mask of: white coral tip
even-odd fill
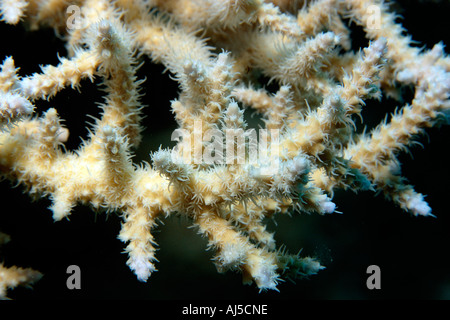
[[[318,261],[310,257],[306,257],[301,259],[301,265],[303,272],[307,275],[312,275],[317,274],[320,270],[325,269],[325,267],[321,265]]]
[[[425,216],[429,216],[436,217],[432,214],[431,213],[431,209],[427,202],[423,200],[423,195],[419,194],[416,195],[411,197],[407,202],[407,208],[416,216],[420,215]]]

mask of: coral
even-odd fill
[[[15,266],[7,267],[2,263],[0,266],[0,299],[7,299],[7,289],[11,289],[16,287],[20,285],[30,285],[37,281],[42,277],[41,273],[30,268],[20,268]],[[0,233],[0,246],[5,244],[10,241],[10,237],[4,233]]]
[[[59,58],[59,64],[43,66],[41,72],[19,77],[13,57],[5,57],[0,75],[0,170],[3,177],[22,186],[34,199],[49,198],[54,221],[68,219],[74,207],[85,204],[95,211],[118,212],[123,220],[118,238],[126,244],[127,264],[140,281],[146,281],[156,269],[156,242],[152,233],[158,219],[171,215],[185,216],[208,241],[215,254],[213,260],[218,271],[239,270],[246,284],[254,282],[260,290],[275,289],[281,279],[309,277],[324,268],[316,258],[288,252],[285,247],[276,244],[272,233],[267,229],[266,221],[280,215],[303,212],[325,215],[339,212],[333,197],[337,190],[381,192],[396,205],[415,216],[433,217],[430,207],[401,174],[398,154],[407,149],[424,129],[445,122],[450,106],[450,61],[441,42],[429,50],[418,49],[396,21],[396,16],[385,2],[374,0],[263,1],[259,0],[216,1],[208,0],[133,1],[80,0],[76,1],[0,1],[2,20],[9,24],[22,24],[31,30],[51,28],[65,41],[67,56]],[[179,97],[170,103],[178,128],[172,135],[176,147],[151,151],[148,163],[133,163],[132,156],[142,141],[142,119],[160,106],[142,104],[145,82],[136,75],[145,56],[165,66],[180,86]],[[67,87],[82,91],[85,81],[97,82],[104,94],[100,115],[93,120],[87,137],[75,151],[64,148],[70,132],[54,107],[43,110],[37,102],[51,100]],[[404,88],[414,88],[414,98],[369,133],[357,131],[357,122],[367,101],[389,97],[401,102]],[[352,34],[345,21],[350,21],[363,28],[369,44],[357,53],[352,48]],[[261,117],[262,125],[259,131],[251,127],[244,113],[251,109]],[[274,93],[264,87],[263,77],[277,86]],[[21,269],[10,269],[23,279]]]

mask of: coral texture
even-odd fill
[[[324,267],[315,258],[289,253],[286,248],[275,243],[273,235],[266,227],[267,218],[292,212],[314,212],[321,215],[340,213],[332,198],[336,190],[373,190],[382,193],[396,205],[415,216],[433,216],[430,207],[400,173],[399,152],[405,150],[424,129],[446,121],[450,104],[450,61],[441,42],[428,51],[415,47],[385,2],[373,0],[264,1],[260,0],[151,0],[12,1],[0,1],[2,20],[9,24],[23,24],[32,30],[50,27],[66,41],[67,56],[60,58],[59,64],[42,66],[42,72],[20,77],[12,57],[5,57],[0,71],[0,172],[3,177],[24,187],[33,198],[49,197],[52,203],[50,208],[55,222],[67,218],[76,205],[89,205],[93,210],[117,212],[124,218],[118,238],[125,243],[129,267],[140,281],[146,281],[156,269],[156,245],[152,232],[158,219],[170,215],[183,215],[208,239],[218,271],[239,270],[246,284],[254,282],[259,289],[276,289],[280,279],[312,276]],[[142,117],[151,115],[157,105],[144,106],[141,102],[144,81],[136,76],[144,55],[166,67],[180,87],[179,97],[171,102],[172,111],[179,128],[171,135],[177,146],[150,152],[149,163],[137,164],[132,162],[133,153],[142,140]],[[35,105],[38,100],[50,100],[68,86],[83,92],[82,81],[100,81],[104,95],[100,116],[91,124],[89,135],[76,150],[66,150],[64,146],[70,134],[55,108],[40,111]],[[358,132],[356,124],[367,101],[387,97],[401,101],[403,88],[414,88],[413,99],[370,132]],[[4,288],[36,280],[40,273],[1,265],[0,296],[7,296]],[[356,53],[352,48],[352,34],[345,21],[350,21],[362,27],[368,40],[368,46]],[[250,127],[244,115],[245,110],[253,110],[262,118],[260,130]],[[259,80],[265,77],[277,86],[272,94]]]

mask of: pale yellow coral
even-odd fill
[[[14,266],[8,267],[1,263],[0,266],[0,300],[8,299],[7,294],[7,289],[12,289],[18,286],[28,286],[39,280],[42,276],[41,273],[30,268],[21,268]],[[4,233],[0,232],[0,246],[10,241],[10,237]]]
[[[412,47],[386,5],[376,0],[264,1],[260,0],[218,1],[205,0],[135,1],[80,0],[72,1],[1,1],[2,19],[14,25],[21,20],[33,28],[49,25],[67,41],[68,56],[60,58],[60,64],[43,66],[41,72],[19,78],[12,57],[5,59],[0,74],[0,169],[3,176],[22,185],[35,197],[49,196],[54,220],[66,219],[77,204],[90,205],[93,209],[115,211],[124,214],[119,239],[126,243],[127,264],[141,281],[146,281],[156,269],[156,245],[152,230],[163,215],[177,214],[187,217],[209,241],[209,246],[215,250],[214,263],[219,271],[240,270],[246,282],[254,281],[260,289],[275,289],[284,275],[291,277],[312,275],[324,268],[315,259],[291,254],[277,248],[273,234],[266,228],[265,219],[291,211],[327,214],[337,211],[332,196],[336,189],[379,190],[404,209],[416,215],[431,216],[431,210],[424,200],[399,174],[396,155],[413,141],[414,135],[433,125],[439,116],[449,111],[449,60],[440,43],[428,52]],[[151,152],[151,163],[136,167],[131,160],[134,150],[142,141],[141,118],[159,105],[144,107],[141,102],[143,83],[136,75],[143,54],[154,62],[163,64],[180,84],[179,97],[170,103],[178,127],[175,148]],[[105,97],[86,141],[73,152],[62,148],[70,135],[53,107],[31,119],[35,100],[51,98],[67,87],[81,89],[84,79],[100,79]],[[360,115],[366,99],[378,99],[385,93],[392,94],[398,85],[413,85],[416,91],[413,101],[369,134],[356,133],[354,117]],[[363,27],[371,43],[359,53],[351,52],[351,33],[343,22],[348,17]],[[5,276],[0,277],[1,289],[35,277],[20,270],[0,267]],[[260,114],[265,126],[258,132],[261,144],[256,142],[256,130],[250,127],[245,117],[244,107],[250,107]],[[262,74],[280,86],[274,94],[258,86],[258,74]],[[373,6],[379,9],[379,26],[373,26]]]

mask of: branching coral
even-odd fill
[[[60,64],[43,66],[40,73],[18,77],[12,56],[4,60],[0,77],[0,170],[4,177],[21,185],[35,198],[48,197],[52,200],[51,210],[55,221],[67,218],[75,205],[84,204],[96,209],[122,213],[123,222],[119,237],[126,245],[129,266],[141,281],[146,281],[156,268],[156,244],[151,232],[159,216],[175,214],[188,217],[216,252],[214,261],[219,271],[240,270],[246,282],[255,282],[260,289],[275,289],[281,278],[310,276],[323,268],[316,259],[290,254],[276,245],[272,233],[266,229],[265,219],[292,211],[328,214],[337,211],[332,194],[339,189],[381,191],[396,204],[414,215],[432,216],[430,207],[399,172],[397,154],[413,143],[416,135],[448,115],[450,86],[449,61],[441,42],[428,52],[414,47],[385,3],[375,0],[264,1],[260,0],[222,1],[199,0],[143,1],[78,0],[74,1],[1,1],[2,20],[11,24],[22,23],[33,29],[50,26],[66,40],[68,56],[60,59]],[[180,95],[170,104],[179,128],[174,134],[178,145],[172,149],[160,149],[150,154],[151,163],[135,166],[130,158],[141,141],[141,118],[158,106],[142,106],[142,81],[135,76],[143,55],[165,66],[179,83]],[[54,108],[47,109],[40,117],[33,117],[35,100],[49,100],[68,86],[82,90],[81,81],[99,79],[106,97],[100,106],[102,113],[92,126],[88,139],[74,152],[63,149],[69,133]],[[412,101],[370,133],[358,133],[354,120],[361,114],[366,101],[384,96],[399,97],[399,90],[406,86],[414,87],[415,95]],[[364,29],[370,44],[360,52],[353,53],[351,32],[344,22],[349,19]],[[259,131],[249,127],[244,116],[244,108],[251,108],[261,115],[264,125]],[[256,82],[260,73],[279,85],[277,93],[270,93]]]

